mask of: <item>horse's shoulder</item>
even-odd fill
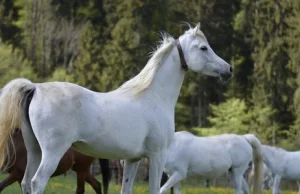
[[[235,140],[239,140],[243,138],[239,135],[228,133],[224,134],[222,134],[208,137],[208,138],[213,139],[220,141],[222,141],[231,142]]]
[[[180,132],[175,132],[174,137],[174,138],[177,143],[179,142],[185,144],[183,143],[188,142],[190,143],[195,139],[198,137],[189,132],[185,131],[178,131]]]

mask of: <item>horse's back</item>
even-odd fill
[[[227,160],[231,162],[231,166],[230,167],[234,168],[238,168],[248,164],[252,158],[252,148],[251,146],[243,136],[235,134],[224,134],[220,135],[205,137],[200,137],[201,141],[205,141],[208,147],[213,147],[210,149],[214,150],[214,153],[219,156],[219,160],[222,160],[222,155],[226,155]]]
[[[94,97],[96,93],[90,90],[75,84],[67,82],[44,82],[46,83],[42,83],[36,84],[36,90],[34,95],[41,101],[45,103],[50,103],[53,105],[63,105],[69,103],[74,103],[77,101],[84,100],[82,99],[94,100]]]

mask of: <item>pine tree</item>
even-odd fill
[[[288,63],[289,59],[287,54],[288,50],[284,39],[288,30],[285,18],[289,15],[290,7],[287,3],[282,1],[262,0],[257,0],[255,1],[244,1],[242,8],[240,17],[244,17],[242,27],[243,25],[245,35],[250,37],[250,42],[252,49],[252,58],[254,62],[252,100],[253,105],[262,108],[270,107],[271,109],[277,111],[272,115],[270,115],[270,124],[274,130],[278,128],[282,130],[292,122],[293,118],[290,110],[292,102],[293,89],[288,83],[290,77],[293,77],[293,74],[288,67]],[[276,143],[276,131],[273,131],[273,143]]]
[[[36,75],[31,67],[30,61],[24,59],[22,52],[20,49],[13,49],[13,46],[4,44],[0,41],[0,62],[1,60],[0,67],[0,78],[1,76],[0,87],[2,88],[8,82],[12,79],[18,77],[25,77],[33,81],[39,81],[38,77]]]
[[[295,0],[294,0],[290,2],[292,7],[291,11],[291,15],[286,19],[289,29],[289,31],[286,38],[286,42],[287,42],[289,47],[289,51],[288,54],[290,59],[289,62],[289,67],[291,71],[295,72],[296,76],[296,79],[290,79],[290,80],[289,84],[296,87],[294,91],[293,100],[293,113],[295,117],[294,123],[291,126],[289,131],[288,132],[288,136],[291,141],[295,143],[298,148],[300,147],[300,95],[300,69],[299,64],[300,42],[300,2]]]

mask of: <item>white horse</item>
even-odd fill
[[[281,148],[274,147],[265,145],[263,145],[262,148],[264,157],[264,161],[268,168],[269,168],[273,175],[273,182],[272,193],[275,194],[279,194],[281,193],[280,184],[281,179],[292,180],[297,181],[298,186],[299,190],[298,194],[300,194],[300,151],[289,152]]]
[[[179,132],[176,132],[172,141],[167,151],[167,158],[164,170],[169,176],[169,180],[167,182],[160,190],[160,194],[163,194],[173,186],[176,194],[181,194],[180,181],[184,180],[187,176],[200,176],[206,179],[211,179],[219,177],[224,174],[228,173],[233,182],[235,194],[249,193],[249,188],[243,176],[244,173],[248,166],[249,162],[253,159],[255,164],[255,172],[254,193],[257,194],[261,193],[263,159],[260,141],[252,134],[243,135],[243,136],[232,134],[225,134],[216,136],[204,137],[198,137],[186,131]]]
[[[28,160],[25,174],[22,183],[22,189],[24,193],[42,194],[50,176],[54,171],[59,161],[67,149],[72,146],[83,153],[97,158],[118,159],[125,159],[122,187],[121,193],[126,194],[131,193],[134,179],[140,159],[148,157],[150,165],[149,179],[150,189],[150,194],[159,194],[160,182],[166,157],[166,150],[174,134],[174,109],[178,98],[186,69],[227,80],[232,77],[232,66],[216,55],[209,45],[198,23],[195,28],[191,28],[176,40],[169,36],[164,36],[162,45],[154,53],[142,71],[136,76],[114,91],[106,93],[97,93],[71,83],[61,82],[33,83],[26,79],[15,79],[4,86],[0,99],[0,164],[2,164],[6,152],[9,136],[20,123],[28,154]]]
[[[262,190],[270,189],[272,190],[273,181],[273,177],[272,173],[268,167],[267,167],[265,163],[263,165],[263,181]],[[250,188],[252,188],[254,179],[254,165],[252,165],[251,168],[251,170],[248,176],[248,183]]]

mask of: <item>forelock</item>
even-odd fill
[[[204,34],[201,30],[198,30],[196,34],[196,36],[200,38],[201,39],[202,39],[206,42],[208,42]],[[194,34],[194,30],[195,29],[191,28],[184,33],[186,34]]]

